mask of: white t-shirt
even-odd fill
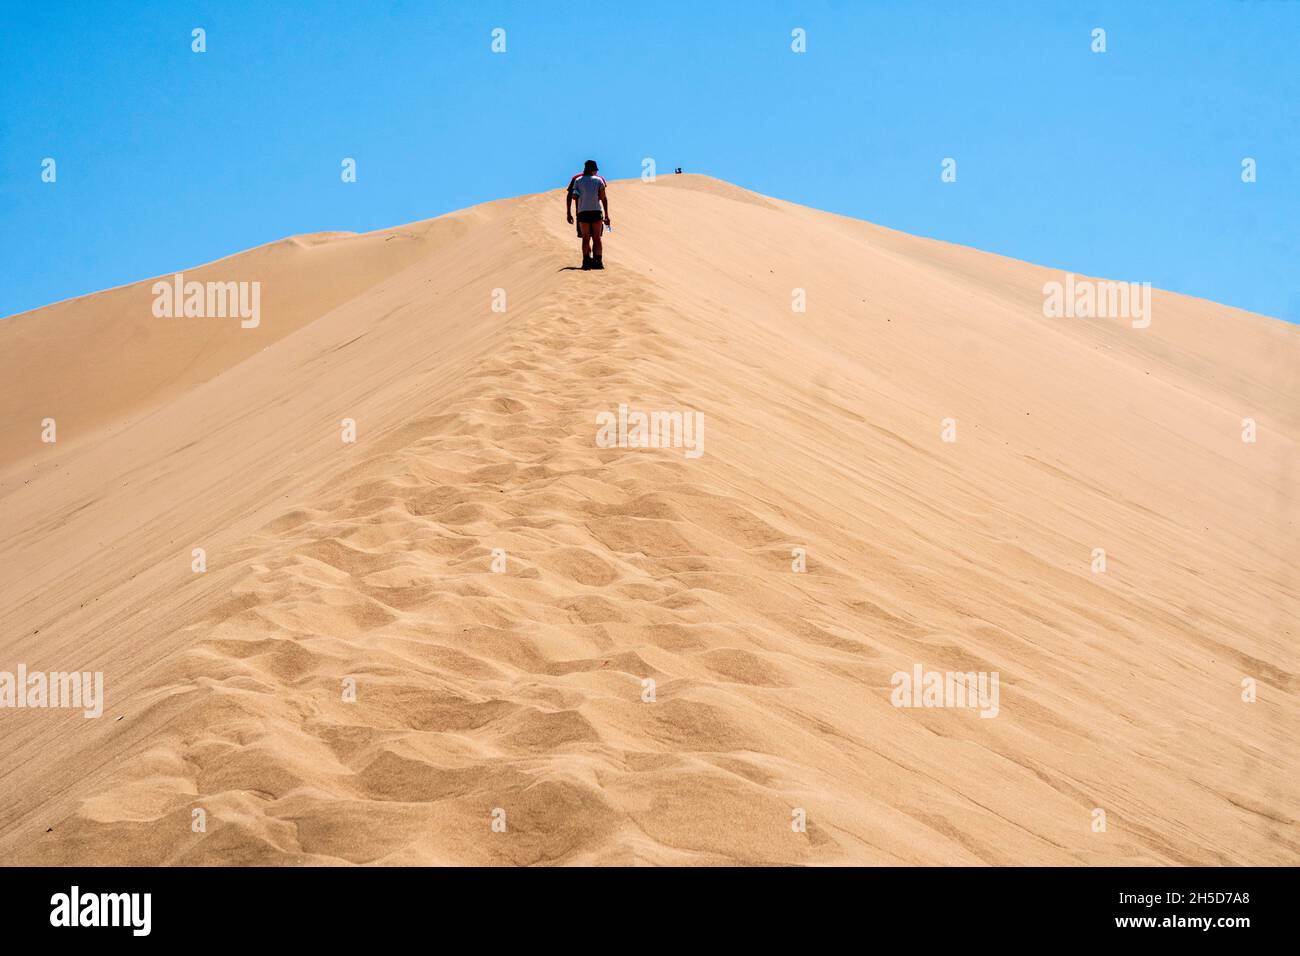
[[[577,212],[602,212],[599,195],[601,190],[607,185],[602,177],[593,174],[579,176],[572,183],[571,190],[577,201]]]

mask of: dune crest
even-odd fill
[[[614,223],[603,274],[581,274],[559,192],[505,200],[380,233],[298,236],[188,271],[203,279],[262,282],[262,324],[152,317],[146,281],[0,321],[0,504],[7,532],[0,546],[1,667],[104,672],[104,717],[46,709],[0,709],[0,860],[12,864],[1216,864],[1300,862],[1297,834],[1297,439],[1300,433],[1300,341],[1296,328],[1239,310],[1154,289],[1149,329],[1116,319],[1044,318],[1043,287],[1062,273],[770,199],[704,176],[610,184]],[[999,675],[996,717],[969,707],[894,706],[893,675],[916,669]],[[703,415],[703,452],[597,441],[600,417],[638,411]],[[40,442],[44,417],[58,420],[58,443]]]

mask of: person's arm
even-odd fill
[[[599,198],[604,208],[604,224],[609,227],[610,223],[609,206],[605,187],[602,186],[599,193]]]
[[[570,183],[566,188],[566,220],[571,225],[574,221],[572,210],[573,198],[573,180],[571,179]]]

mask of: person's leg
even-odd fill
[[[603,222],[599,220],[590,224],[592,238],[592,253],[594,257],[598,259],[602,257],[603,251],[602,241],[603,227]]]
[[[584,262],[590,258],[591,254],[591,246],[592,242],[591,235],[592,223],[579,223],[579,231],[582,238],[581,246]]]

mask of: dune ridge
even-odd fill
[[[203,266],[222,278],[261,279],[268,298],[259,330],[151,317],[145,282],[0,321],[4,416],[1,666],[104,671],[109,698],[103,719],[50,710],[0,710],[0,861],[12,864],[1296,864],[1297,860],[1296,540],[1297,330],[1274,320],[1156,289],[1152,324],[1042,317],[1042,285],[1062,273],[773,200],[704,176],[611,184],[615,223],[604,274],[580,274],[558,192],[505,200],[378,234],[299,237]],[[891,674],[925,668],[1001,674],[1000,713],[893,707]],[[596,415],[619,407],[704,412],[705,451],[597,447]],[[105,352],[123,359],[136,388],[80,364]],[[40,418],[59,418],[59,444],[40,445]],[[1241,702],[1242,677],[1258,681],[1258,702]],[[1240,441],[1245,417],[1258,422],[1259,442]],[[207,573],[190,571],[194,547],[207,550]],[[341,420],[356,421],[357,442],[340,440]],[[807,312],[791,312],[793,289],[806,291]],[[807,572],[792,572],[793,549],[806,550]],[[1092,572],[1094,548],[1106,549],[1106,573]]]

